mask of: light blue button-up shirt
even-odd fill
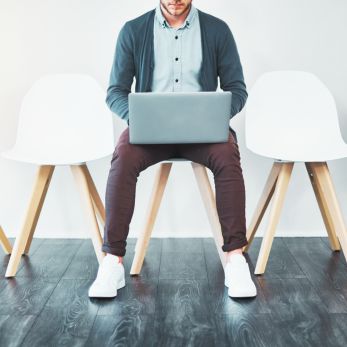
[[[198,11],[192,4],[189,13],[184,22],[179,28],[174,28],[169,25],[161,11],[160,4],[155,9],[154,27],[153,31],[154,37],[154,65],[152,85],[151,88],[152,92],[177,92],[182,91],[186,92],[193,91],[201,91],[201,87],[198,81],[198,76],[202,61],[202,56],[201,37]]]

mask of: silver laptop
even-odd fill
[[[231,92],[145,92],[131,93],[128,95],[129,107],[129,142],[132,144],[156,144],[179,143],[210,143],[227,142],[229,134],[229,125],[231,109]]]

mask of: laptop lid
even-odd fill
[[[128,95],[129,105],[129,141],[133,144],[197,143],[227,142],[229,134],[229,125],[231,109],[231,92],[145,92],[131,93]]]

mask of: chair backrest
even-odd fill
[[[84,74],[50,74],[42,77],[34,83],[23,99],[20,112],[16,141],[14,148],[21,153],[25,153],[29,156],[55,163],[83,162],[100,158],[111,154],[114,150],[114,142],[112,114],[107,107],[105,101],[106,94],[93,78]]]
[[[249,96],[245,108],[245,130],[246,146],[255,153],[273,158],[288,160],[299,160],[308,161],[315,158],[325,160],[332,159],[337,150],[346,147],[341,134],[335,102],[329,90],[314,74],[303,71],[272,71],[261,75],[249,92]]]

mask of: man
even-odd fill
[[[106,102],[110,109],[129,124],[128,105],[128,95],[131,91],[134,75],[136,79],[135,92],[182,91],[216,91],[218,75],[221,89],[232,92],[231,118],[242,109],[248,96],[236,44],[229,28],[225,22],[194,7],[191,0],[160,0],[157,8],[125,23],[118,36]],[[224,243],[222,248],[227,254],[227,264],[225,268],[225,282],[230,297],[245,297],[256,296],[256,288],[251,278],[248,265],[242,253],[242,247],[247,245],[245,213],[245,190],[236,133],[231,127],[228,143],[135,145],[129,143],[129,127],[121,135],[113,155],[106,190],[106,221],[102,250],[107,253],[100,265],[96,279],[89,290],[89,297],[113,297],[117,295],[117,290],[125,286],[124,270],[122,259],[125,254],[130,222],[134,211],[136,182],[139,174],[149,166],[173,157],[181,157],[207,166],[214,173],[217,209],[222,229]]]

